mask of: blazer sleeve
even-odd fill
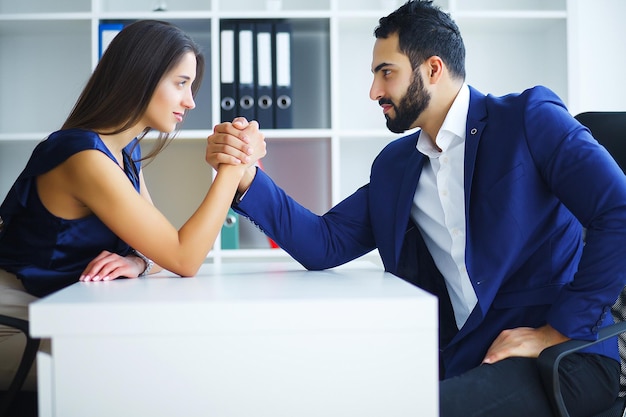
[[[373,250],[375,245],[370,223],[368,204],[368,186],[364,186],[323,215],[317,215],[298,203],[273,182],[269,176],[261,170],[257,170],[255,179],[242,200],[232,206],[236,211],[249,219],[282,248],[307,269],[317,270],[330,268],[347,262]]]
[[[526,136],[532,156],[546,182],[553,192],[574,215],[586,229],[585,245],[574,278],[559,293],[549,312],[548,323],[565,335],[573,338],[594,339],[599,327],[611,322],[610,308],[626,282],[626,177],[607,151],[597,143],[588,130],[571,117],[555,95],[553,100],[548,94],[548,99],[534,100],[530,98],[525,115]]]

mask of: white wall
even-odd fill
[[[626,0],[568,0],[569,16],[568,20],[570,41],[568,64],[570,68],[570,94],[569,107],[572,114],[577,114],[584,111],[626,111],[626,21]]]

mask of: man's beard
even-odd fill
[[[390,104],[394,107],[395,118],[391,118],[388,114],[384,114],[387,120],[386,124],[389,130],[395,133],[402,133],[411,128],[413,124],[421,114],[427,107],[430,101],[431,96],[425,88],[421,74],[419,70],[415,70],[412,82],[409,86],[406,93],[402,98],[397,106],[390,100],[384,98],[379,100],[379,104]]]

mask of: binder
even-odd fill
[[[255,91],[254,62],[255,55],[254,46],[254,23],[250,22],[240,21],[238,24],[238,33],[237,46],[238,52],[237,56],[238,76],[236,80],[238,93],[237,102],[237,116],[245,117],[248,121],[256,119],[255,108],[255,101],[254,97]]]
[[[99,57],[101,58],[103,54],[115,36],[123,29],[124,25],[123,23],[99,23]]]
[[[239,249],[239,214],[235,212],[232,208],[230,208],[221,229],[221,249]]]
[[[275,114],[275,128],[280,129],[287,128],[291,128],[293,124],[292,109],[291,57],[291,24],[288,22],[276,22],[274,26],[275,62],[275,98],[274,102]]]
[[[256,69],[256,119],[262,129],[274,129],[274,107],[273,68],[272,39],[273,35],[272,30],[272,23],[266,22],[261,23],[257,23],[255,27],[256,31],[256,57],[255,61]]]
[[[220,116],[221,122],[231,121],[237,116],[236,101],[236,50],[236,26],[235,22],[227,21],[222,21],[220,31],[220,82],[221,112]]]

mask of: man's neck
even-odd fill
[[[438,134],[450,109],[463,85],[463,80],[450,80],[450,82],[440,85],[436,96],[432,95],[431,103],[427,112],[425,112],[421,117],[424,121],[421,127],[428,135],[433,142],[433,146],[437,146],[435,142]]]

